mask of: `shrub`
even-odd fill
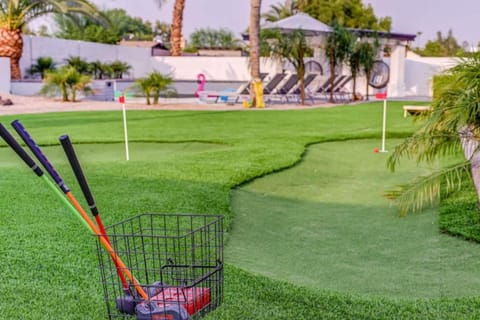
[[[31,76],[40,75],[41,79],[44,79],[46,71],[52,71],[56,69],[56,63],[54,62],[52,57],[38,57],[35,64],[32,64],[32,65],[27,71]]]
[[[172,95],[176,90],[170,86],[173,82],[173,78],[167,75],[163,75],[157,71],[153,71],[155,72],[150,73],[147,77],[136,80],[134,86],[134,90],[142,92],[145,96],[147,105],[151,104],[150,98],[153,97],[153,104],[158,104],[159,97],[164,93],[167,95]]]
[[[66,66],[54,71],[50,71],[46,73],[43,86],[41,90],[41,94],[52,95],[61,94],[63,101],[70,101],[75,102],[77,97],[77,92],[81,90],[84,94],[88,94],[92,92],[92,90],[89,86],[91,80],[91,76],[84,75],[80,73],[72,66]]]

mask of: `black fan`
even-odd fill
[[[387,85],[389,81],[390,73],[390,68],[385,62],[378,60],[373,63],[373,65],[369,81],[369,85],[376,89],[381,89],[387,86]]]

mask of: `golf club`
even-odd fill
[[[40,149],[33,139],[28,133],[19,120],[15,120],[11,124],[17,132],[53,179],[67,197],[71,203],[83,218],[89,228],[95,235],[99,236],[99,239],[115,263],[126,275],[135,287],[138,293],[144,300],[148,300],[148,296],[143,288],[139,284],[139,283],[122,261],[116,254],[110,243],[107,240],[104,234],[102,234],[86,213],[73,195],[68,187]]]
[[[101,234],[105,235],[106,240],[110,243],[110,240],[107,235],[102,221],[100,216],[93,196],[85,176],[79,162],[72,144],[68,135],[62,135],[59,139],[71,166],[74,173],[83,193],[91,212],[95,219],[100,230]],[[129,291],[128,285],[124,276],[116,265],[118,274],[121,280],[124,290]]]
[[[62,201],[82,223],[86,227],[90,230],[89,226],[74,207],[67,201],[63,195],[53,183],[47,177],[42,170],[18,143],[15,139],[0,122],[0,135],[4,140],[15,152],[34,172],[37,176],[41,178],[55,193],[55,194],[59,196]]]
[[[90,210],[96,221],[100,231],[105,237],[107,241],[111,244],[110,240],[106,232],[93,196],[72,144],[68,135],[62,135],[59,139],[82,191]],[[121,311],[128,314],[134,314],[136,303],[128,284],[119,266],[114,260],[116,271],[122,283],[124,295],[116,298],[117,308]],[[150,294],[147,289],[147,293]]]

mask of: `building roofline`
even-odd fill
[[[377,35],[381,38],[398,40],[403,41],[414,41],[418,35],[412,34],[403,33],[391,32],[380,31],[365,29],[351,28],[347,28],[347,30],[360,36],[371,36],[376,34]],[[242,36],[243,40],[248,41],[249,39],[249,34],[247,33],[242,33]]]
[[[352,28],[348,28],[346,29],[358,35],[363,36],[370,36],[376,34],[381,38],[385,38],[390,39],[406,41],[414,41],[417,35],[404,33],[390,32],[380,31],[365,29]]]

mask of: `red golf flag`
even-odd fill
[[[125,97],[123,94],[119,96],[119,102],[123,104],[124,102],[125,104]]]
[[[381,100],[387,99],[387,91],[380,91],[375,94],[375,98]]]

